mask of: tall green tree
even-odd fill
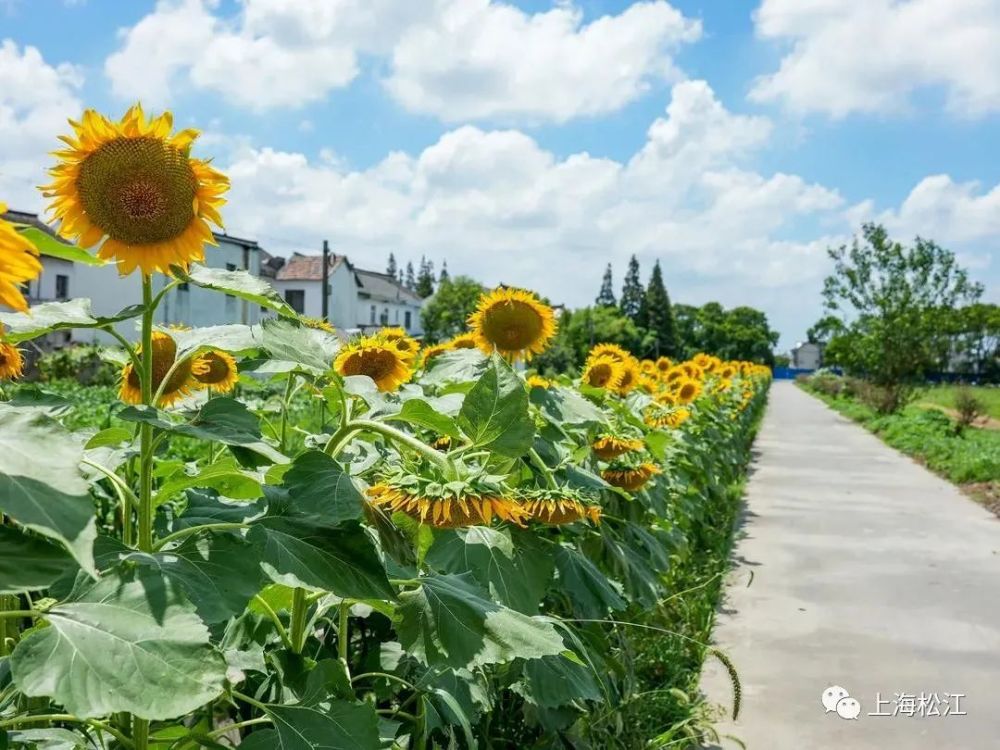
[[[557,336],[549,350],[532,360],[535,367],[543,372],[561,372],[582,366],[591,347],[598,343],[614,343],[639,356],[648,348],[644,338],[644,331],[616,307],[595,306],[564,313],[561,318]]]
[[[450,277],[449,273],[447,269],[447,262],[446,260],[442,262],[442,267],[439,275],[438,282],[439,284],[443,283],[449,279]]]
[[[411,290],[415,290],[416,284],[414,269],[412,261],[407,261],[406,274],[404,283],[405,287]]]
[[[905,404],[913,394],[915,385],[938,363],[950,344],[948,317],[956,307],[978,301],[983,288],[970,280],[966,271],[960,267],[954,254],[932,242],[918,237],[909,248],[891,240],[883,226],[869,223],[863,226],[861,237],[855,237],[851,244],[827,249],[835,269],[825,280],[823,294],[827,310],[841,318],[846,330],[846,345],[840,353],[844,365],[851,371],[864,377],[878,387],[883,395],[875,405],[882,411],[895,411]]]
[[[390,252],[388,259],[386,270],[386,274],[390,275],[395,279],[397,275],[397,263],[393,253]]]
[[[627,271],[624,280],[619,306],[621,311],[636,324],[641,325],[642,304],[644,292],[640,277],[639,263],[634,253],[630,259]]]
[[[422,256],[419,271],[416,282],[415,292],[422,298],[430,297],[434,292],[433,263]]]
[[[479,283],[468,277],[462,275],[445,279],[439,286],[436,294],[424,304],[421,315],[425,341],[435,343],[454,336],[468,330],[467,321],[476,308],[480,297],[484,290]]]
[[[595,301],[598,306],[609,307],[615,307],[617,304],[613,290],[612,265],[608,262],[603,276],[602,283],[599,293]]]
[[[662,355],[677,356],[677,338],[672,308],[668,294],[663,281],[660,263],[656,260],[650,279],[643,297],[640,314],[640,320],[649,333],[653,349],[652,354],[658,357]]]

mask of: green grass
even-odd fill
[[[947,386],[941,385],[919,392],[916,403],[931,403],[950,409],[955,409],[955,398],[960,386]],[[995,419],[1000,419],[1000,387],[980,386],[970,386],[969,388],[983,405],[987,414]]]
[[[932,470],[958,484],[1000,481],[1000,431],[971,428],[959,431],[951,418],[940,412],[911,405],[898,414],[880,415],[866,405],[846,396],[832,397],[807,388],[812,393],[835,409],[869,429],[891,446],[919,460]]]

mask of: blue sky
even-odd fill
[[[40,182],[60,121],[87,105],[115,115],[137,98],[205,131],[198,153],[212,156],[234,181],[226,228],[280,253],[315,248],[325,236],[363,266],[381,267],[388,252],[415,262],[422,254],[487,282],[521,283],[569,305],[588,304],[598,288],[604,261],[612,260],[618,283],[630,253],[638,254],[645,274],[659,258],[675,301],[751,304],[766,310],[789,347],[818,315],[826,245],[845,241],[864,219],[883,220],[900,239],[922,233],[959,252],[995,300],[1000,276],[1000,134],[1000,5],[973,0],[734,0],[730,1],[526,0],[504,3],[488,0],[168,0],[124,3],[111,0],[0,0],[0,197],[17,206],[41,208],[30,187]]]

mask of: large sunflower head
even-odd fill
[[[622,377],[616,389],[620,395],[626,395],[640,385],[642,374],[639,362],[634,357],[630,356],[621,363],[622,371]]]
[[[167,378],[157,406],[167,407],[201,386],[193,375],[193,360],[187,357],[174,367],[176,359],[177,347],[173,338],[163,331],[154,331],[152,341],[152,391],[154,395]],[[124,403],[137,404],[142,403],[142,391],[140,377],[130,361],[123,366],[119,396]],[[141,361],[146,355],[140,346],[138,354]]]
[[[685,362],[679,366],[684,372],[688,378],[689,378],[701,381],[704,377],[704,369],[693,362]]]
[[[623,363],[610,357],[599,357],[588,363],[583,372],[581,379],[582,383],[593,387],[614,390],[618,388],[624,375]]]
[[[441,484],[422,477],[400,475],[387,478],[367,489],[368,500],[371,505],[389,512],[401,512],[422,523],[441,528],[455,528],[476,525],[489,525],[494,519],[511,522],[523,527],[527,514],[515,496],[497,487],[466,484],[456,488],[456,483]]]
[[[209,222],[222,227],[218,209],[226,202],[222,196],[228,189],[228,179],[206,161],[190,158],[190,149],[199,132],[187,129],[172,135],[172,116],[168,111],[148,121],[140,106],[135,104],[117,123],[92,110],[86,110],[80,122],[70,121],[75,133],[61,138],[69,147],[54,153],[59,163],[50,171],[54,181],[43,188],[46,197],[53,199],[50,208],[53,218],[61,222],[59,232],[84,247],[92,247],[104,240],[98,253],[101,258],[116,260],[120,274],[125,275],[138,268],[146,275],[156,271],[168,273],[171,264],[186,268],[191,261],[203,260],[205,243],[215,244]]]
[[[419,343],[407,334],[404,329],[397,327],[383,329],[376,334],[376,338],[393,345],[400,354],[411,364],[415,361],[420,348]]]
[[[509,288],[499,288],[481,297],[476,311],[469,317],[469,324],[478,347],[488,354],[495,351],[510,361],[530,360],[533,355],[541,353],[555,334],[557,326],[552,309],[537,299],[535,295],[524,290]]]
[[[592,449],[598,458],[605,461],[609,461],[630,452],[639,451],[644,448],[644,443],[641,439],[625,437],[612,434],[604,434],[592,443]]]
[[[602,471],[601,475],[603,479],[613,486],[633,492],[640,490],[651,479],[662,472],[656,465],[648,462],[633,464],[614,464]]]
[[[23,372],[23,360],[19,350],[16,346],[10,343],[0,340],[0,380],[10,380],[20,377]],[[3,334],[3,328],[0,324],[0,338]]]
[[[229,353],[219,350],[211,350],[198,356],[192,365],[192,370],[195,380],[202,386],[218,393],[227,393],[233,390],[239,379],[237,364],[234,358]]]
[[[661,377],[664,383],[671,387],[676,381],[687,378],[688,374],[682,365],[671,366]]]
[[[529,390],[536,389],[546,390],[552,387],[552,381],[536,374],[532,374],[527,377],[525,382]]]
[[[661,376],[666,374],[670,370],[673,365],[672,361],[669,357],[661,356],[655,362],[656,369]]]
[[[395,391],[412,376],[411,360],[398,350],[394,342],[388,342],[376,337],[361,337],[346,345],[337,356],[334,362],[334,369],[342,376],[365,375],[373,379],[380,391]]]
[[[478,344],[476,335],[472,333],[463,333],[455,336],[451,339],[443,344],[448,347],[449,350],[472,349],[478,348]]]
[[[701,394],[703,386],[700,381],[689,378],[674,381],[673,393],[678,403],[685,404],[691,403]]]
[[[518,497],[521,509],[527,514],[527,519],[551,525],[560,525],[586,519],[599,524],[601,516],[601,507],[591,498],[573,490],[567,489],[550,490],[537,489],[521,491]]]
[[[737,373],[737,367],[731,363],[725,363],[715,372],[722,380],[731,380]]]
[[[587,357],[587,362],[602,358],[610,358],[616,361],[623,362],[631,357],[631,354],[618,345],[611,343],[599,343],[591,348]]]
[[[13,225],[0,218],[0,303],[20,312],[26,311],[28,306],[21,289],[21,285],[37,277],[43,270],[38,258],[38,252],[34,245],[16,231]],[[6,213],[6,204],[0,203],[0,214]]]

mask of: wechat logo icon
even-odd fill
[[[821,697],[822,704],[827,713],[836,712],[841,719],[856,720],[861,712],[861,707],[859,701],[851,697],[846,689],[840,686],[833,685],[824,690]]]

